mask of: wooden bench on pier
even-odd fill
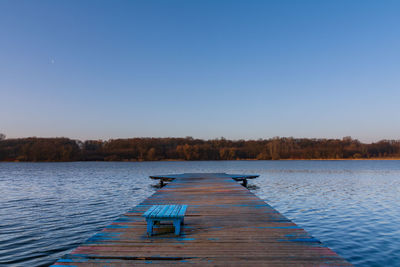
[[[156,223],[160,223],[162,221],[172,221],[175,229],[175,235],[180,235],[181,226],[184,222],[184,218],[187,207],[187,205],[152,205],[142,216],[146,218],[147,224],[147,233],[150,237],[153,233],[153,227]]]

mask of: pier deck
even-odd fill
[[[129,211],[110,225],[54,264],[56,266],[115,266],[150,265],[171,266],[193,264],[219,266],[264,266],[268,265],[277,266],[325,266],[329,265],[338,266],[346,266],[350,264],[299,227],[238,183],[233,178],[238,177],[225,174],[183,174],[185,175],[168,176],[170,183],[145,200],[139,205]],[[141,216],[150,206],[158,204],[188,204],[182,234],[178,237],[173,234],[173,226],[164,226],[155,231],[155,235],[147,238],[146,229],[146,220]]]

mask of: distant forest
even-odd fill
[[[346,137],[342,139],[317,139],[295,138],[283,138],[277,137],[270,139],[248,140],[228,140],[224,138],[209,140],[194,139],[190,137],[184,138],[139,138],[100,140],[92,140],[82,141],[65,138],[30,138],[6,139],[4,135],[0,135],[0,161],[30,161],[34,162],[41,161],[147,161],[170,160],[268,160],[291,159],[357,159],[380,158],[400,158],[400,140],[384,140],[370,144],[365,144],[350,137]]]

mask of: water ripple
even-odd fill
[[[64,163],[0,163],[0,265],[11,266],[47,266],[66,253],[77,246],[150,195],[157,189],[151,185],[155,182],[147,178],[150,175],[168,173],[199,172],[258,173],[260,177],[250,182],[250,189],[260,197],[356,266],[400,266],[400,230],[398,226],[400,221],[400,176],[400,161],[230,161],[206,162],[160,162],[112,163],[90,162]]]

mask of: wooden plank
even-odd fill
[[[143,217],[146,217],[150,215],[154,210],[155,209],[157,208],[157,205],[153,205],[151,208],[146,211],[143,215]]]
[[[175,205],[175,207],[171,215],[171,217],[178,213],[180,209],[180,205]]]
[[[165,212],[168,210],[169,206],[167,205],[162,205],[160,211],[159,209],[158,213],[153,215],[152,217],[156,218],[160,217],[164,217]]]
[[[143,215],[143,217],[156,218],[169,218],[184,217],[187,207],[187,205],[152,205]]]
[[[165,212],[165,217],[170,217],[174,214],[173,212],[176,207],[176,205],[170,205],[170,206],[166,213]]]
[[[179,217],[184,217],[187,207],[187,205],[182,205],[177,215]]]
[[[156,205],[156,208],[154,209],[153,210],[148,216],[150,218],[152,218],[156,216],[163,207],[162,205]]]
[[[350,264],[305,231],[232,179],[240,179],[242,175],[219,174],[193,174],[167,175],[173,181],[158,191],[81,245],[58,261],[53,265],[76,266],[141,266],[147,264],[167,266],[194,264],[201,266],[335,266],[349,266]],[[182,227],[180,236],[174,236],[174,226],[166,224],[155,229],[152,237],[146,236],[146,221],[142,216],[147,213],[168,216],[178,214],[185,215],[185,223]],[[146,213],[152,206],[156,206],[151,212]],[[167,209],[163,205],[170,205]]]
[[[168,216],[171,212],[172,205],[165,205],[164,209],[157,215],[157,217],[164,218],[164,217],[168,217]]]

